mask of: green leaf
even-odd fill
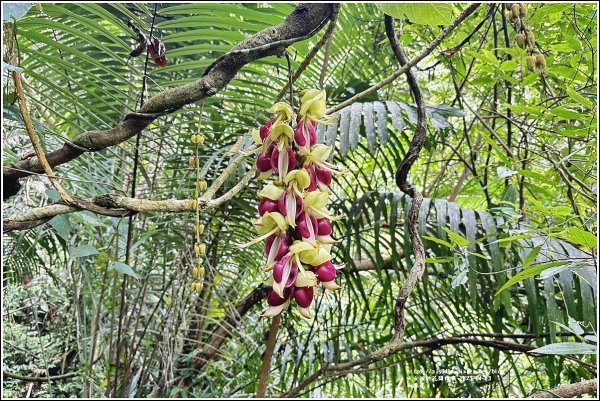
[[[464,247],[468,246],[469,242],[466,238],[459,234],[452,231],[446,227],[442,228],[448,235],[451,240],[459,245],[459,246]]]
[[[513,285],[518,282],[525,280],[527,278],[537,275],[543,271],[552,267],[564,265],[570,263],[566,261],[557,261],[555,262],[550,262],[542,264],[523,270],[516,274],[508,280],[507,279],[506,283],[496,292],[495,297],[507,288]]]
[[[570,342],[568,343],[556,343],[547,345],[528,352],[535,353],[553,355],[559,355],[582,354],[594,354],[598,351],[596,345],[581,343]]]
[[[594,108],[592,102],[591,102],[572,88],[568,87],[566,90],[567,94],[574,100],[578,103],[589,109],[593,109]]]
[[[450,262],[454,260],[454,258],[450,257],[444,257],[442,258],[427,258],[425,259],[425,263],[430,264],[441,263],[445,263]]]
[[[135,272],[133,268],[126,264],[121,262],[114,262],[114,264],[113,268],[117,271],[124,274],[128,275],[138,280],[140,279],[140,276]]]
[[[97,249],[92,246],[93,245],[85,244],[77,247],[70,252],[70,256],[73,258],[78,257],[84,257],[92,255],[99,254],[98,253]]]
[[[570,227],[558,234],[558,236],[566,240],[575,244],[581,245],[587,248],[596,249],[598,240],[595,235],[582,229],[575,227]]]
[[[536,258],[540,252],[541,250],[541,245],[537,246],[530,251],[526,256],[523,261],[523,269],[527,269]]]
[[[70,232],[71,228],[70,223],[68,216],[64,215],[58,215],[51,219],[49,223],[54,229],[60,237],[61,237],[66,241],[68,241],[70,237]]]
[[[423,238],[430,241],[438,243],[447,247],[451,249],[455,247],[454,246],[448,242],[434,237],[423,235],[422,238]]]
[[[402,19],[406,18],[412,22],[417,24],[434,26],[441,25],[446,25],[452,22],[452,17],[453,13],[451,4],[425,3],[379,3],[375,5],[384,13],[398,19]]]

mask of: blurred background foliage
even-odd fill
[[[523,22],[536,34],[538,51],[545,55],[548,67],[540,75],[525,68],[525,52],[514,44],[515,31],[500,4],[484,4],[418,66],[416,74],[429,108],[428,141],[409,178],[427,197],[418,222],[428,256],[427,271],[408,304],[406,342],[469,333],[533,334],[513,341],[538,347],[559,342],[594,346],[597,308],[596,257],[597,137],[597,6],[592,4],[532,3]],[[30,381],[4,375],[4,397],[126,396],[246,397],[255,394],[269,322],[260,318],[265,301],[247,303],[264,279],[262,249],[259,245],[240,251],[236,245],[251,238],[260,182],[254,181],[229,203],[202,214],[208,256],[206,289],[198,295],[188,291],[193,257],[193,216],[186,214],[143,214],[136,216],[130,266],[139,277],[121,290],[128,221],[84,212],[58,216],[39,228],[3,235],[3,372],[30,377],[60,376],[54,380]],[[109,128],[139,106],[145,57],[128,60],[135,35],[125,22],[131,19],[148,34],[156,11],[153,33],[164,41],[169,64],[163,69],[149,64],[146,98],[172,87],[197,80],[211,62],[247,36],[281,22],[295,7],[289,3],[36,4],[14,22],[19,62],[32,115],[45,149],[52,150],[85,131]],[[356,359],[385,344],[392,337],[394,296],[412,264],[404,221],[408,205],[395,186],[393,176],[412,136],[417,114],[404,77],[339,112],[338,123],[318,129],[320,140],[335,147],[333,160],[346,168],[333,183],[335,213],[346,216],[335,225],[335,262],[346,265],[338,279],[343,289],[316,296],[314,320],[308,322],[291,309],[282,316],[267,395],[280,395],[325,364]],[[324,377],[302,390],[301,396],[358,397],[520,397],[539,389],[595,376],[596,355],[542,356],[461,344],[432,349],[411,349],[343,377]],[[203,177],[210,183],[248,141],[248,132],[266,121],[268,109],[287,80],[286,58],[268,57],[245,66],[223,91],[206,100],[202,117],[206,142],[200,153]],[[381,10],[374,4],[342,4],[323,85],[331,107],[378,82],[399,67],[386,40]],[[199,105],[190,105],[155,121],[141,134],[136,197],[151,199],[187,198],[193,193],[194,173],[186,164],[194,150],[189,140],[200,119]],[[130,193],[135,140],[81,157],[55,169],[66,190],[83,197]],[[7,70],[3,72],[3,164],[9,166],[31,150]],[[465,5],[449,3],[423,22],[408,11],[401,20],[400,39],[411,57],[424,48]],[[44,176],[25,179],[22,191],[3,205],[4,217],[60,199]],[[486,377],[442,382],[417,371],[463,367]],[[318,88],[324,53],[321,49],[294,88]],[[321,34],[288,48],[295,69]],[[231,188],[246,172],[251,159],[227,180],[221,192]],[[481,28],[454,55],[443,51],[461,43],[485,19]],[[115,358],[117,332],[125,338],[121,358]],[[513,280],[505,291],[496,292],[524,268],[536,269]]]

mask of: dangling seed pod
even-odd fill
[[[191,285],[191,291],[197,293],[201,292],[204,286],[204,285],[202,281],[194,281]]]
[[[530,55],[526,57],[526,64],[528,69],[533,72],[534,71],[536,70],[536,56],[532,55]]]
[[[201,292],[204,287],[204,278],[205,270],[202,264],[202,258],[206,253],[206,246],[202,241],[202,236],[206,227],[200,223],[200,206],[198,200],[200,193],[206,191],[208,185],[206,181],[200,177],[200,173],[199,148],[205,143],[205,138],[201,133],[201,127],[204,102],[202,101],[201,105],[200,116],[197,133],[191,136],[191,141],[195,146],[195,156],[190,157],[189,163],[195,170],[195,180],[194,199],[188,200],[188,206],[195,211],[194,238],[195,236],[194,252],[197,258],[197,260],[192,270],[192,275],[194,279],[191,285],[191,291],[197,293]]]
[[[528,11],[528,7],[527,4],[523,3],[520,3],[519,5],[520,7],[519,12],[520,10],[520,15],[521,17],[525,17],[526,16]]]
[[[195,279],[202,279],[204,276],[205,272],[205,268],[201,265],[195,265],[193,269],[192,274]]]
[[[516,40],[517,44],[520,48],[525,49],[526,47],[526,38],[525,34],[521,33],[520,33],[516,35]]]
[[[535,59],[535,66],[539,72],[544,70],[546,66],[546,62],[545,57],[543,54],[539,53],[540,54],[536,54]]]
[[[527,44],[530,49],[533,49],[535,45],[535,36],[533,32],[531,31],[527,31],[526,36],[526,40]]]
[[[511,17],[512,17],[511,21],[515,21],[519,19],[520,17],[520,8],[519,4],[513,4],[511,8]]]

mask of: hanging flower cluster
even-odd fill
[[[328,187],[332,179],[332,172],[337,172],[336,168],[327,161],[332,148],[317,143],[315,127],[316,122],[325,123],[326,96],[324,91],[313,89],[300,91],[300,106],[296,119],[292,107],[285,103],[277,103],[269,110],[274,116],[254,133],[254,140],[260,147],[256,163],[262,180],[275,175],[273,182],[265,186],[258,194],[261,198],[258,208],[260,218],[254,222],[259,237],[249,243],[252,244],[265,239],[264,252],[267,259],[263,269],[272,273],[268,281],[271,286],[267,299],[269,307],[263,316],[274,316],[282,312],[294,300],[303,316],[310,318],[308,309],[315,294],[314,288],[320,283],[326,288],[332,290],[340,288],[334,281],[337,269],[332,263],[331,246],[336,241],[331,238],[332,228],[331,221],[333,217],[326,207],[329,195]]]

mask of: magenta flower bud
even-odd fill
[[[284,277],[288,277],[286,278],[284,287],[289,287],[293,285],[298,275],[298,267],[296,263],[290,261],[291,255],[287,255],[277,262],[273,268],[273,278],[275,282],[280,283],[284,280]]]
[[[319,237],[320,236],[327,236],[331,234],[332,232],[332,226],[328,219],[324,218],[317,220],[318,231],[317,229]]]
[[[287,234],[283,232],[280,236],[274,235],[269,236],[265,242],[264,251],[266,256],[270,255],[275,241],[277,241],[278,249],[273,251],[273,260],[281,260],[288,252],[289,247],[287,239]],[[279,241],[276,240],[279,238]]]
[[[317,225],[317,220],[311,213],[308,217],[306,213],[302,213],[297,219],[297,233],[304,238],[314,239],[316,235]]]
[[[315,125],[313,121],[309,121],[308,124],[308,130],[309,134],[310,146],[314,146],[316,144],[317,140],[316,131],[314,125]]]
[[[307,191],[311,192],[316,190],[317,188],[317,177],[313,165],[308,165],[310,166],[305,166],[305,168],[309,174],[310,180],[310,185],[308,186]]]
[[[322,168],[316,165],[315,170],[316,176],[319,182],[323,183],[325,185],[329,186],[331,183],[332,178],[332,174],[331,171]]]
[[[282,298],[271,289],[268,293],[267,297],[267,301],[269,306],[277,306],[281,305],[286,302],[286,298]]]
[[[316,272],[315,272],[319,280],[323,282],[329,282],[335,279],[337,271],[336,270],[334,266],[331,262],[327,261],[316,268]]]
[[[295,128],[294,139],[295,141],[298,146],[302,147],[306,145],[306,138],[304,132],[304,125],[300,124],[299,123],[296,129]]]
[[[312,287],[299,287],[295,289],[293,295],[299,307],[303,308],[307,308],[312,303],[313,297],[314,292]]]
[[[294,287],[290,287],[285,289],[283,293],[284,297],[280,297],[276,292],[271,289],[269,291],[267,297],[267,301],[270,307],[271,306],[278,306],[283,304],[294,295]]]
[[[295,219],[302,211],[304,206],[302,197],[296,194],[291,193],[288,188],[286,189],[284,195],[277,201],[278,205],[278,211],[284,216],[288,217],[288,212],[289,210]],[[295,201],[295,206],[294,203],[293,198]]]
[[[263,141],[269,135],[270,129],[274,122],[274,120],[269,120],[269,121],[261,126],[259,131],[260,137]]]
[[[289,246],[287,243],[287,238],[285,232],[282,236],[281,243],[280,241],[279,249],[275,257],[275,259],[280,259],[284,257],[288,252],[289,250]]]
[[[281,152],[275,147],[272,152],[270,162],[270,167],[275,171],[273,172],[279,173],[281,167],[285,175],[291,170],[295,169],[297,163],[292,147],[287,147],[285,152]]]
[[[273,212],[278,211],[278,202],[276,201],[271,200],[267,198],[263,198],[260,202],[258,206],[258,211],[261,216],[266,212]]]
[[[266,172],[270,170],[271,170],[271,159],[270,155],[264,154],[265,155],[262,154],[257,157],[256,166],[259,172]]]
[[[270,235],[265,241],[264,247],[264,251],[265,255],[268,255],[270,251],[274,241],[277,237],[276,235]]]

